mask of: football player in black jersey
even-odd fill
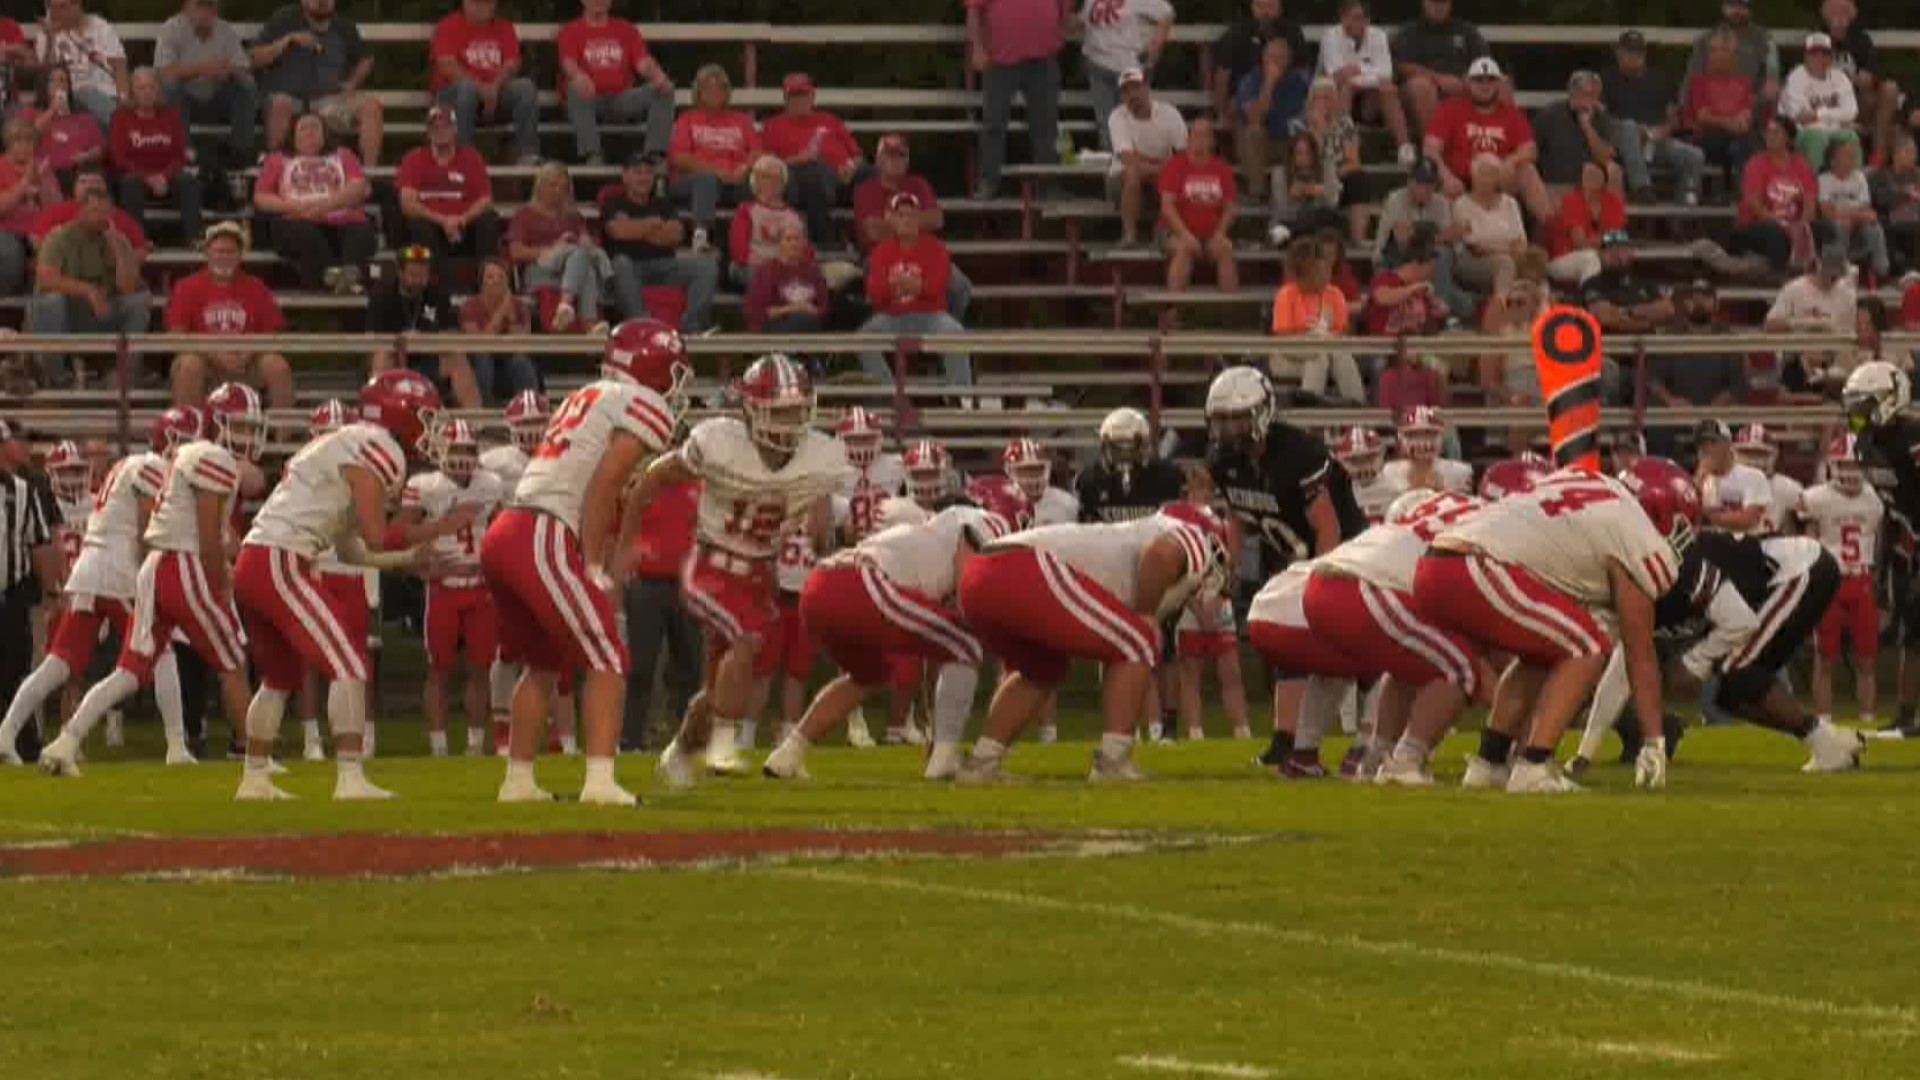
[[[1843,388],[1843,400],[1850,429],[1856,434],[1864,472],[1886,503],[1889,539],[1902,530],[1910,537],[1920,523],[1920,423],[1901,415],[1912,399],[1908,376],[1889,362],[1869,361],[1852,370]],[[1890,574],[1897,587],[1891,602],[1899,626],[1903,651],[1898,688],[1898,711],[1884,734],[1896,738],[1920,738],[1920,727],[1916,727],[1916,705],[1920,703],[1920,575],[1910,563]],[[1883,547],[1892,557],[1886,561],[1893,565],[1906,545],[1889,542]]]
[[[1080,503],[1080,520],[1084,523],[1127,521],[1152,515],[1162,507],[1185,497],[1185,479],[1180,468],[1154,454],[1149,423],[1145,415],[1133,408],[1119,408],[1108,415],[1099,427],[1100,460],[1082,472],[1075,481],[1074,492]]]

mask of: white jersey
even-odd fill
[[[948,507],[920,523],[899,525],[887,528],[865,539],[855,548],[835,555],[827,561],[834,564],[857,560],[869,562],[893,582],[933,599],[946,600],[958,587],[954,567],[956,553],[968,527],[980,528],[987,515],[985,511],[969,506]]]
[[[1767,513],[1767,528],[1774,533],[1786,531],[1789,518],[1796,513],[1803,491],[1802,485],[1796,480],[1784,474],[1776,472],[1769,477],[1772,500]]]
[[[1359,506],[1369,523],[1377,524],[1384,520],[1387,511],[1398,496],[1404,492],[1387,478],[1384,469],[1367,485],[1354,485],[1353,492]]]
[[[1304,612],[1304,592],[1311,579],[1311,567],[1305,563],[1297,563],[1268,580],[1249,605],[1248,621],[1265,623],[1297,629],[1308,629]]]
[[[1748,530],[1727,529],[1731,532],[1741,533],[1765,531],[1772,512],[1773,487],[1768,477],[1755,467],[1736,463],[1725,476],[1705,475],[1701,484],[1702,509],[1707,512],[1733,510],[1756,506],[1768,508],[1760,525]]]
[[[1377,524],[1307,564],[1315,571],[1356,579],[1381,588],[1411,593],[1417,565],[1435,536],[1461,522],[1486,504],[1456,492],[1433,493],[1408,512],[1399,524]]]
[[[55,540],[60,549],[64,566],[70,569],[80,553],[93,505],[93,498],[89,495],[77,500],[64,500],[56,498],[56,507],[60,520],[53,530]]]
[[[1770,588],[1777,591],[1782,584],[1808,574],[1825,550],[1813,537],[1798,536],[1769,538],[1761,542],[1762,552],[1775,564],[1775,572],[1769,583]]]
[[[287,463],[282,478],[255,519],[243,542],[283,550],[313,560],[332,547],[341,535],[355,533],[353,497],[344,475],[349,466],[364,469],[378,481],[389,500],[400,494],[406,475],[406,458],[396,439],[381,426],[356,422],[308,443]]]
[[[228,519],[242,479],[239,464],[227,448],[205,440],[196,440],[178,449],[164,480],[157,508],[150,518],[144,538],[148,546],[160,550],[198,554],[202,548],[199,530],[197,496],[201,492],[213,493],[221,499],[219,517],[224,524]]]
[[[818,559],[814,534],[809,529],[802,527],[783,533],[776,558],[776,586],[782,592],[797,593],[803,588]]]
[[[901,495],[905,488],[907,476],[902,459],[898,454],[879,454],[866,467],[854,466],[835,501],[836,526],[854,543],[881,530],[881,509],[888,500]]]
[[[1807,524],[1820,543],[1837,561],[1842,573],[1850,576],[1870,574],[1875,566],[1876,544],[1884,512],[1882,499],[1871,486],[1863,486],[1859,492],[1848,496],[1828,482],[1808,489],[1801,495],[1796,511]]]
[[[1197,632],[1232,633],[1236,631],[1232,606],[1226,594],[1220,590],[1201,590],[1182,611],[1175,630],[1182,632]],[[1208,621],[1203,627],[1201,611],[1207,612]]]
[[[1450,459],[1436,459],[1432,464],[1433,475],[1438,478],[1439,490],[1471,492],[1473,483],[1473,468],[1467,463]],[[1391,499],[1416,488],[1413,473],[1413,463],[1406,459],[1396,459],[1383,464],[1380,481],[1392,489]],[[1431,488],[1433,483],[1425,483],[1419,487]]]
[[[1200,527],[1159,512],[1150,516],[1125,522],[1055,525],[1018,532],[989,544],[988,551],[1022,546],[1046,552],[1092,580],[1129,608],[1135,607],[1139,562],[1147,547],[1165,535],[1178,539],[1186,559],[1186,571],[1162,600],[1157,616],[1164,618],[1186,602],[1201,583],[1209,564],[1208,538]]]
[[[676,418],[665,400],[652,389],[619,380],[602,379],[573,392],[553,415],[539,449],[514,489],[512,505],[551,514],[578,534],[589,484],[617,432],[638,437],[647,453],[658,453],[670,445]]]
[[[166,483],[169,463],[159,455],[144,451],[123,459],[111,468],[94,499],[78,557],[72,565],[66,583],[66,593],[124,599],[134,596],[134,583],[141,557],[139,524],[142,504],[158,499]]]
[[[768,467],[743,420],[720,416],[695,425],[680,452],[687,467],[703,481],[697,517],[697,541],[750,560],[774,559],[785,534],[803,528],[814,502],[844,487],[848,467],[840,441],[810,430],[787,461],[777,469]]]
[[[1079,517],[1079,501],[1074,495],[1057,487],[1049,487],[1039,500],[1033,502],[1031,514],[1031,527],[1076,523]]]
[[[934,517],[934,513],[922,506],[914,499],[904,496],[896,496],[882,501],[876,523],[878,528],[885,529],[903,525],[914,525],[927,523]]]
[[[1677,579],[1678,559],[1671,545],[1654,527],[1632,492],[1619,480],[1567,468],[1543,478],[1534,490],[1492,502],[1436,536],[1437,546],[1479,552],[1498,561],[1521,566],[1546,583],[1589,607],[1610,611],[1612,600],[1609,567],[1616,562],[1649,597],[1658,599]]]
[[[480,454],[478,461],[479,467],[493,473],[502,483],[506,492],[510,495],[515,491],[531,460],[527,454],[517,446],[510,444],[488,448]]]
[[[491,517],[505,500],[507,490],[499,477],[484,469],[476,469],[466,486],[460,485],[441,472],[424,473],[408,479],[402,494],[402,510],[418,510],[425,522],[433,522],[445,517],[460,507],[471,505],[478,509],[473,521],[454,533],[441,536],[432,541],[432,550],[445,561],[446,571],[437,584],[450,588],[466,588],[480,585],[479,548]]]

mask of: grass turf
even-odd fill
[[[1634,794],[1629,769],[1600,768],[1589,796],[1549,800],[1270,782],[1245,767],[1249,744],[1218,742],[1142,750],[1156,783],[1118,791],[1081,784],[1088,744],[1020,748],[1012,761],[1032,782],[978,791],[918,784],[912,750],[816,751],[812,784],[710,783],[686,797],[658,794],[643,758],[622,765],[650,802],[640,813],[492,805],[497,762],[381,758],[372,774],[404,795],[395,805],[331,805],[331,766],[294,765],[295,804],[242,807],[229,802],[237,765],[178,770],[105,762],[74,783],[0,772],[0,838],[17,843],[141,833],[224,834],[845,826],[1135,829],[1250,841],[1086,859],[906,860],[627,873],[572,872],[461,879],[182,883],[0,879],[6,1006],[0,1013],[0,1076],[551,1077],[1376,1077],[1586,1076],[1900,1077],[1920,1071],[1920,947],[1912,932],[1920,861],[1909,841],[1920,745],[1876,744],[1861,776],[1802,777],[1797,745],[1736,728],[1690,736],[1665,795]],[[541,765],[555,791],[578,783],[577,761]],[[1457,740],[1440,758],[1450,779],[1467,744]]]

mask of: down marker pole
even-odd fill
[[[1533,354],[1548,416],[1553,461],[1557,468],[1578,467],[1594,473],[1601,471],[1598,444],[1601,393],[1602,335],[1600,324],[1589,312],[1568,306],[1553,306],[1537,317],[1532,329]]]

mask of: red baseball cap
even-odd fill
[[[782,85],[784,95],[789,96],[814,93],[816,89],[815,83],[808,74],[801,72],[795,72],[787,75],[784,79]]]

